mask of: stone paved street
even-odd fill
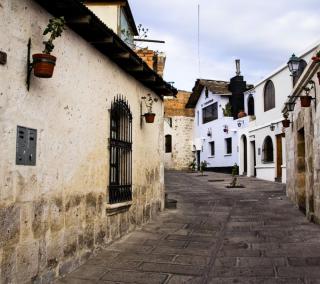
[[[247,178],[240,178],[240,183],[247,187],[244,189],[226,189],[225,186],[231,179],[229,175],[209,173],[205,177],[194,173],[168,172],[166,176],[167,191],[170,198],[178,199],[178,209],[162,213],[157,220],[130,234],[93,258],[80,268],[57,283],[144,283],[148,284],[157,283],[247,283],[320,283],[320,226],[308,222],[303,214],[290,203],[285,196],[284,185]]]

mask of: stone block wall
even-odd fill
[[[320,90],[318,80],[315,75],[309,78],[307,82],[311,79],[316,83],[315,90],[310,91],[312,96],[317,96],[317,105],[315,109],[315,101],[312,102],[311,107],[305,108],[301,108],[299,97],[296,101],[296,103],[292,118],[290,114],[289,118],[293,122],[290,127],[286,129],[287,181],[287,194],[292,201],[305,213],[309,219],[320,223],[320,177],[319,154],[320,134],[319,130],[320,124],[320,118],[318,102],[320,98],[319,94]],[[299,95],[305,95],[303,90]]]
[[[163,208],[164,194],[164,166],[162,161],[164,153],[163,107],[161,99],[152,106],[156,115],[155,124],[147,124],[141,121],[140,107],[141,97],[149,93],[155,97],[154,93],[123,71],[106,57],[68,28],[56,42],[53,54],[58,57],[53,78],[47,79],[31,78],[30,92],[26,88],[26,59],[28,38],[32,39],[32,53],[43,51],[43,31],[51,16],[32,0],[0,0],[0,49],[8,54],[8,61],[6,65],[0,65],[0,126],[1,132],[0,145],[0,283],[48,282],[75,269],[87,259],[95,250],[104,246],[151,219]],[[109,174],[109,160],[108,141],[110,130],[110,116],[109,112],[113,98],[120,94],[128,100],[133,116],[133,204],[126,210],[107,213]],[[18,125],[36,129],[38,134],[36,166],[19,166],[15,164],[17,131]]]
[[[185,170],[189,168],[189,164],[193,161],[194,157],[194,153],[192,151],[193,127],[194,125],[194,109],[186,109],[185,107],[191,94],[190,92],[183,91],[179,91],[176,98],[166,98],[164,104],[165,120],[164,127],[165,125],[164,131],[165,135],[171,135],[172,139],[172,153],[165,153],[165,168],[168,169],[181,170]]]

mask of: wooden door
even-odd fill
[[[277,176],[278,181],[281,181],[282,175],[282,167],[281,167],[283,162],[282,155],[282,135],[280,134],[281,135],[276,135],[276,139],[277,155],[276,159],[277,159],[276,165],[277,171]]]

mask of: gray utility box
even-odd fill
[[[16,165],[35,166],[36,164],[36,156],[37,134],[37,130],[20,126],[17,126],[17,131],[16,152]]]

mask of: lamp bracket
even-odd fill
[[[30,88],[31,74],[33,68],[33,64],[31,60],[31,38],[29,38],[27,48],[28,49],[27,54],[27,77],[26,82],[27,90],[29,91]]]

